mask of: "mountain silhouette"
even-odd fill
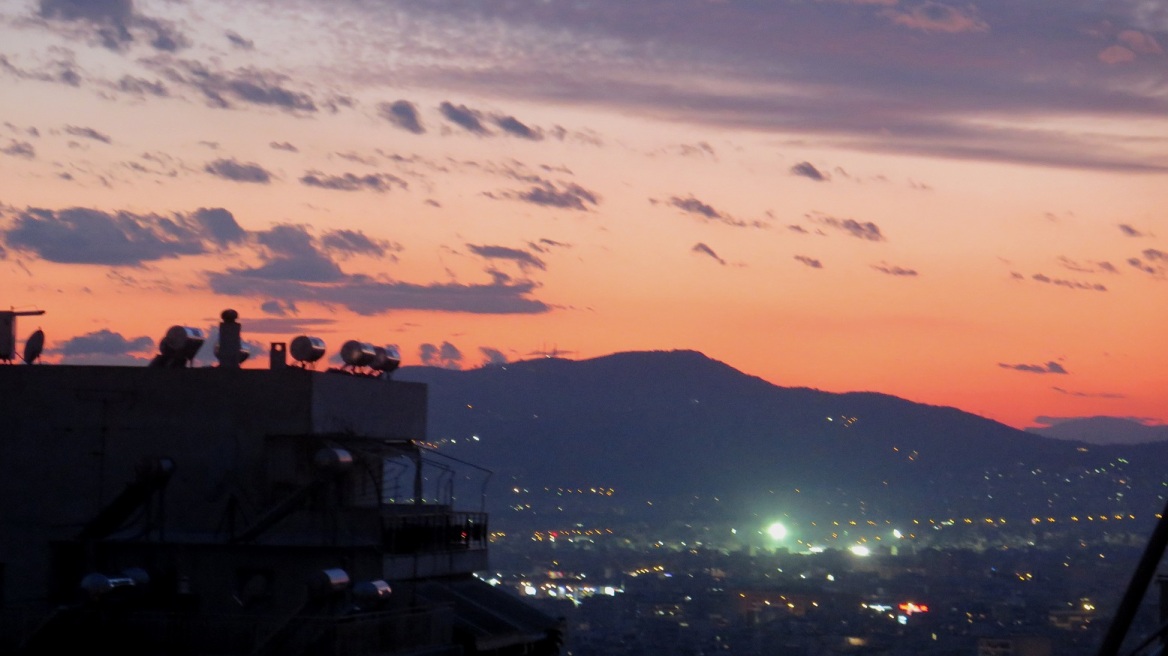
[[[1099,444],[1134,444],[1168,440],[1168,425],[1148,425],[1135,420],[1115,417],[1096,416],[1055,420],[1049,419],[1050,425],[1040,427],[1028,428],[1028,432],[1054,438],[1075,440]]]
[[[543,358],[460,371],[428,367],[403,367],[395,378],[428,383],[430,400],[429,434],[442,453],[486,466],[503,485],[550,490],[599,487],[615,489],[631,511],[640,499],[676,504],[688,499],[715,497],[745,511],[776,500],[814,510],[842,506],[884,516],[922,517],[970,514],[1019,518],[1057,513],[1137,511],[1145,513],[1160,511],[1168,443],[1104,446],[1047,438],[949,407],[930,406],[875,392],[837,393],[777,386],[693,351],[624,352],[583,361]]]

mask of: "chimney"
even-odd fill
[[[232,309],[226,309],[221,314],[222,321],[219,327],[219,347],[216,356],[219,360],[221,368],[227,368],[238,369],[240,365],[242,345],[241,340],[241,325],[237,323],[238,313]]]
[[[270,345],[270,362],[269,366],[271,370],[283,369],[287,367],[287,345],[283,342],[272,342]]]

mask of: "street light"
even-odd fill
[[[767,534],[775,541],[782,541],[788,536],[788,529],[780,522],[773,522],[766,530]]]

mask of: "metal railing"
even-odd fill
[[[382,544],[390,553],[401,554],[441,551],[479,550],[487,548],[488,539],[487,514],[476,512],[437,512],[413,514],[382,514]]]

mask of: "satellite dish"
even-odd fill
[[[353,367],[371,366],[376,359],[376,350],[371,344],[362,342],[355,340],[349,340],[342,345],[341,350],[341,356],[346,365]]]
[[[326,351],[326,346],[324,341],[318,337],[303,335],[295,337],[291,342],[289,350],[293,359],[299,362],[307,364],[316,362],[324,356]]]
[[[206,339],[202,330],[198,328],[176,325],[168,329],[165,335],[159,343],[159,354],[152,359],[149,366],[165,368],[184,368],[194,358]]]
[[[40,357],[44,347],[45,337],[43,330],[37,329],[26,341],[23,356],[25,363],[31,364]]]

